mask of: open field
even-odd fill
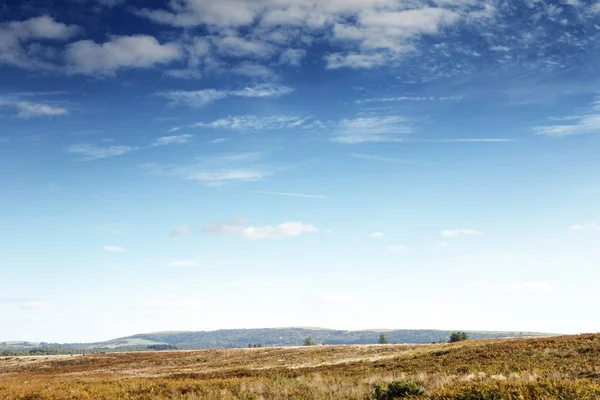
[[[386,384],[395,380],[412,380],[424,388],[424,393],[414,398],[427,399],[485,400],[492,399],[558,399],[571,400],[600,399],[600,335],[583,335],[546,338],[469,341],[454,344],[323,346],[283,348],[262,348],[192,351],[115,353],[80,356],[44,356],[4,357],[0,359],[0,399],[235,399],[365,399],[373,397],[375,384]]]

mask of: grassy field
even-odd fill
[[[546,338],[467,341],[454,344],[403,345],[320,346],[296,348],[263,348],[193,351],[118,353],[78,356],[4,357],[0,359],[0,400],[21,399],[236,399],[381,399],[402,398],[402,391],[387,390],[390,382],[401,381],[406,385],[418,388],[413,399],[483,400],[494,399],[556,399],[573,400],[600,399],[600,334]]]

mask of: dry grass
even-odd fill
[[[551,338],[471,341],[454,344],[419,345],[320,346],[295,348],[263,348],[196,351],[116,353],[80,356],[49,356],[0,358],[0,399],[235,399],[364,399],[372,395],[374,384],[409,378],[426,388],[426,399],[486,400],[491,399],[554,399],[571,400],[600,399],[600,335],[581,335],[577,336]]]

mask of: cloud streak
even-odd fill
[[[185,106],[197,108],[203,107],[217,101],[230,97],[253,98],[278,98],[292,93],[294,89],[288,86],[270,83],[266,83],[235,90],[205,89],[194,91],[185,91],[181,90],[161,92],[158,95],[168,99],[171,106]]]
[[[256,240],[267,239],[276,239],[299,236],[308,233],[314,233],[319,231],[314,225],[296,221],[287,222],[277,225],[253,226],[247,224],[245,219],[234,219],[236,220],[216,222],[208,226],[204,229],[205,233],[215,234],[236,235],[242,236],[248,239]]]
[[[404,136],[414,131],[407,118],[399,116],[387,116],[383,117],[367,117],[352,119],[344,119],[339,122],[331,140],[335,142],[347,144],[355,144],[373,142],[399,142],[403,140]]]
[[[262,165],[261,161],[263,157],[263,153],[250,153],[239,153],[202,157],[195,164],[185,165],[174,165],[150,163],[143,164],[141,167],[151,174],[189,180],[202,182],[210,186],[217,186],[235,182],[247,182],[258,181],[272,175],[276,172],[273,168]]]
[[[81,157],[79,161],[87,161],[119,156],[137,150],[135,147],[123,145],[105,146],[99,146],[87,143],[81,143],[69,146],[66,150],[70,153]]]
[[[17,117],[22,118],[46,117],[55,116],[63,116],[69,114],[69,111],[65,108],[52,106],[44,104],[22,101],[16,101],[0,98],[0,106],[8,107],[16,109],[17,113]]]

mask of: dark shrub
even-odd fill
[[[413,381],[409,380],[403,380],[401,381],[393,381],[386,388],[381,385],[376,385],[375,388],[374,400],[389,400],[407,398],[425,395],[425,389],[421,386]]]

